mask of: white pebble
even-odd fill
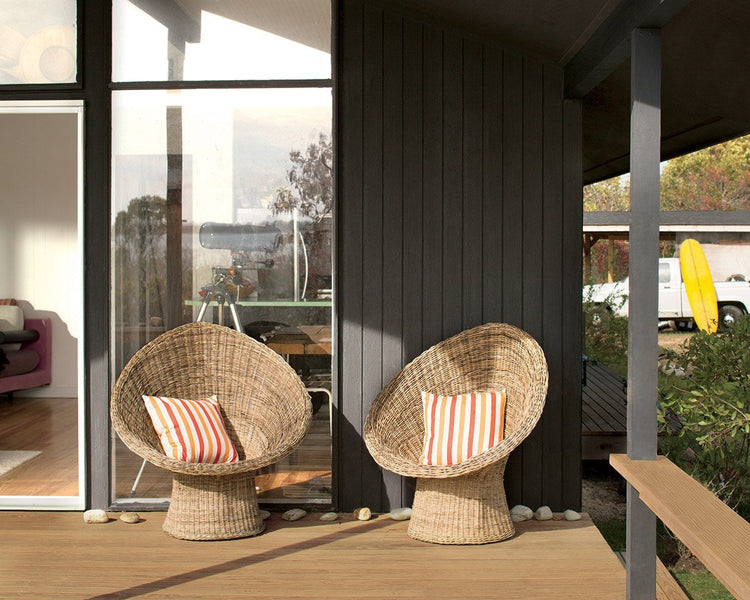
[[[534,511],[530,508],[526,506],[522,505],[516,505],[510,510],[511,518],[512,522],[520,522],[532,519],[534,516]]]
[[[543,506],[538,508],[534,515],[535,519],[541,521],[549,520],[553,518],[553,514],[551,510],[548,506]]]
[[[136,512],[123,512],[119,517],[120,521],[130,524],[137,523],[140,521],[140,515]]]
[[[576,521],[581,519],[581,515],[577,512],[570,509],[564,511],[564,518],[569,521]]]
[[[291,509],[283,513],[282,518],[287,521],[295,521],[300,519],[304,517],[307,513],[305,510],[297,508]]]
[[[101,509],[93,509],[83,512],[83,518],[85,523],[106,523],[109,521],[109,517],[105,511]]]
[[[334,521],[338,519],[338,513],[334,512],[325,512],[327,513],[323,513],[320,517],[320,521]]]
[[[410,519],[412,513],[412,509],[408,507],[404,507],[391,510],[389,514],[390,518],[397,521],[401,521]]]
[[[264,520],[268,519],[271,515],[269,511],[262,509],[259,510],[259,515],[262,520]]]
[[[370,508],[366,507],[361,507],[354,510],[353,514],[355,518],[361,521],[368,521],[371,517],[371,512]]]

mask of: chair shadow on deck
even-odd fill
[[[382,516],[370,522],[365,522],[342,531],[335,523],[324,523],[311,521],[297,522],[291,527],[310,527],[317,526],[330,528],[334,527],[336,531],[288,545],[274,548],[255,554],[223,562],[123,589],[89,597],[88,600],[108,600],[132,598],[165,590],[172,587],[197,581],[201,579],[260,564],[283,555],[289,555],[322,546],[344,538],[371,532],[376,529],[380,529],[394,523],[391,519]],[[284,526],[284,522],[275,520],[263,535],[267,536]],[[230,540],[212,543],[240,543],[246,540]]]

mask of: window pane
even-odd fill
[[[325,79],[331,76],[330,52],[331,22],[330,0],[253,0],[245,2],[220,2],[204,0],[182,0],[168,3],[161,0],[113,0],[113,81],[288,79]]]
[[[77,67],[76,34],[76,0],[3,0],[0,4],[0,84],[55,83],[70,83],[76,81]]]
[[[203,319],[233,325],[230,310],[220,310],[214,292],[223,288],[234,296],[241,329],[285,356],[315,392],[311,392],[315,411],[312,432],[295,453],[256,478],[260,500],[330,502],[331,467],[330,418],[332,213],[331,89],[190,90],[174,91],[118,91],[113,94],[112,354],[115,379],[136,350],[165,330],[197,319],[205,299],[207,311]],[[142,461],[116,441],[115,488],[118,497],[128,497]],[[139,497],[167,497],[171,488],[169,474],[148,464],[134,494]]]

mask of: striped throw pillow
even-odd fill
[[[424,411],[425,429],[423,451],[420,457],[420,463],[424,465],[441,466],[456,465],[497,445],[503,439],[506,395],[505,390],[478,393],[468,393],[452,396],[439,395],[422,391],[422,398]]]
[[[238,454],[225,428],[216,395],[200,400],[191,400],[143,395],[145,404],[166,455],[176,460],[201,463],[232,463],[238,461]]]

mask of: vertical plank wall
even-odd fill
[[[549,395],[541,423],[511,458],[505,478],[510,501],[535,507],[546,503],[555,510],[580,507],[581,285],[581,150],[579,105],[563,100],[563,69],[501,50],[498,46],[361,0],[340,0],[338,20],[337,127],[338,134],[337,276],[338,338],[337,475],[338,503],[342,510],[365,504],[379,511],[411,502],[412,482],[378,468],[362,442],[362,426],[374,397],[401,367],[426,348],[462,330],[485,322],[500,321],[520,326],[542,343],[550,368]]]

